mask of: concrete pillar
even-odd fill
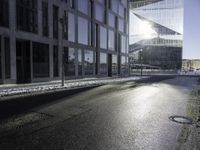
[[[49,44],[49,68],[50,78],[52,81],[53,77],[53,71],[54,67],[53,60],[53,44]]]
[[[59,77],[63,76],[62,75],[62,69],[63,55],[63,37],[62,39],[63,35],[62,31],[63,33],[62,24],[60,21],[60,20],[63,16],[63,10],[60,6],[59,8],[59,12],[58,17],[59,22],[58,23],[58,48],[59,54],[58,52],[59,56],[59,59],[60,57],[59,62]]]
[[[30,81],[32,84],[33,80],[33,43],[34,42],[30,41]]]
[[[16,30],[16,0],[9,0],[9,9],[10,11],[9,16],[10,32],[10,53],[11,63],[10,61],[11,65],[11,80],[13,80],[13,82],[16,82],[17,77],[16,68],[16,38],[15,34]]]
[[[2,36],[1,39],[0,43],[1,41],[1,65],[2,69],[1,67],[2,71],[2,81],[4,84],[5,80],[5,49],[4,42],[5,44],[4,40],[4,36]]]

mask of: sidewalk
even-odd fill
[[[66,80],[64,86],[61,86],[61,81],[55,81],[45,82],[26,84],[20,84],[0,85],[0,100],[6,98],[16,96],[27,95],[32,94],[30,95],[35,95],[43,93],[58,91],[63,90],[67,90],[79,88],[89,87],[107,84],[110,83],[122,82],[129,81],[134,81],[146,78],[149,78],[147,77],[122,77],[124,78],[117,77],[113,78],[109,77],[104,77],[106,78],[89,78],[70,80]]]

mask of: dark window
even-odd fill
[[[108,8],[111,9],[111,0],[109,0],[108,3]]]
[[[49,77],[49,46],[46,44],[44,44],[33,42],[33,77]]]
[[[9,38],[5,38],[5,78],[8,79],[10,78],[10,42]]]
[[[24,31],[30,32],[37,33],[38,29],[38,22],[37,18],[38,20],[37,7],[37,0],[16,0],[17,18],[17,29]]]
[[[78,75],[81,76],[82,74],[82,61],[83,63],[82,50],[80,48],[78,51]]]
[[[57,39],[58,37],[58,30],[59,16],[59,11],[58,13],[59,10],[57,6],[53,6],[53,37]]]
[[[42,2],[42,22],[43,36],[48,36],[49,33],[48,32],[49,28],[48,30],[48,3],[46,2]]]
[[[54,73],[54,77],[58,77],[59,75],[58,62],[58,46],[54,46],[53,51],[53,65],[54,69],[53,67],[54,70],[53,75]]]
[[[70,0],[70,6],[73,10],[75,7],[75,0]]]
[[[9,4],[8,6],[9,2],[8,0],[1,0],[0,3],[1,3],[0,6],[0,26],[3,26],[8,27],[9,25]]]
[[[73,48],[66,48],[65,46],[64,51],[64,55],[65,69],[65,76],[75,76],[75,52]]]

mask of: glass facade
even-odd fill
[[[142,65],[144,69],[175,70],[181,69],[182,55],[182,50],[183,28],[183,10],[184,0],[164,0],[148,1],[137,0],[139,1],[134,1],[130,3],[130,47],[129,51],[131,56],[130,61],[131,59],[131,68],[137,70]]]
[[[16,4],[9,0],[1,0],[0,11],[0,35],[1,39],[0,56],[0,76],[2,83],[22,83],[37,82],[51,80],[56,80],[61,78],[61,74],[63,67],[65,73],[66,79],[89,76],[104,76],[121,75],[120,70],[120,59],[122,55],[126,57],[128,56],[126,44],[128,40],[125,24],[128,24],[127,1],[125,0],[55,0],[51,1],[47,0],[16,0]],[[62,19],[66,14],[66,24],[63,24]],[[15,44],[16,48],[12,49]],[[16,28],[16,32],[12,31]],[[64,67],[62,65],[64,60]]]

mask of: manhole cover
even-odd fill
[[[189,124],[189,125],[193,124],[193,119],[189,117],[181,116],[170,116],[169,119],[174,122],[182,124]]]

